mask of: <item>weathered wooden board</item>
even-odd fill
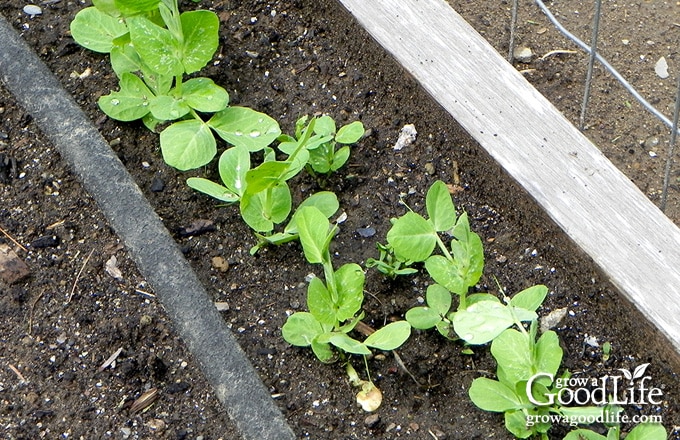
[[[464,127],[495,160],[526,189],[554,220],[601,268],[611,280],[672,343],[680,352],[680,231],[667,217],[546,99],[540,94],[443,0],[339,0],[368,32]]]

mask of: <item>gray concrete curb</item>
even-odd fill
[[[179,335],[183,339],[244,439],[279,440],[294,439],[295,435],[272,400],[270,395],[210,300],[208,295],[163,224],[114,152],[54,76],[4,18],[0,16],[0,79],[34,120],[81,180],[130,252],[140,271],[153,288],[158,298],[172,320]]]

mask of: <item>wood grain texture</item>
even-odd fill
[[[443,0],[338,0],[358,21],[479,143],[545,210],[554,220],[601,268],[628,299],[680,350],[680,230],[625,176],[546,99],[540,94]]]

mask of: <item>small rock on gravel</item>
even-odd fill
[[[364,425],[369,428],[374,428],[380,422],[380,418],[379,414],[372,414],[367,416],[364,420]]]
[[[23,11],[28,15],[34,16],[42,14],[42,10],[40,6],[30,4],[23,7]]]

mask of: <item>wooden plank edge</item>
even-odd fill
[[[443,0],[338,0],[373,37],[387,51],[407,70],[543,208],[548,214],[594,261],[615,285],[672,344],[677,353],[680,349],[680,230],[624,175],[547,100],[539,93]]]

